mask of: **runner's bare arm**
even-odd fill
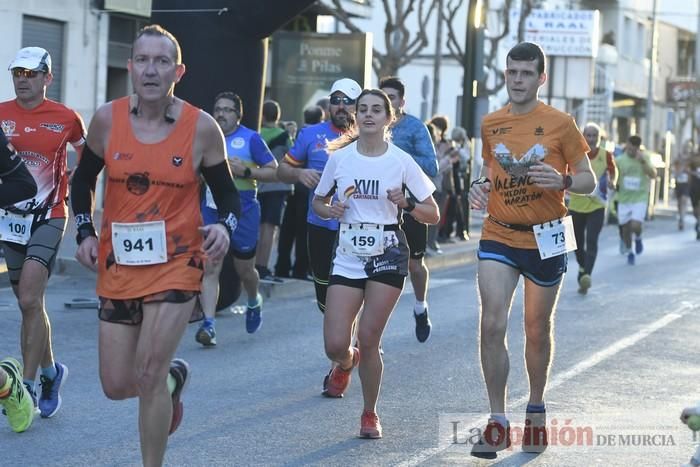
[[[314,189],[320,180],[321,173],[313,169],[302,168],[300,167],[295,167],[283,160],[281,161],[277,170],[277,176],[280,181],[287,183],[295,183],[299,182],[310,189]]]
[[[593,192],[596,188],[597,181],[592,169],[589,158],[584,156],[579,162],[571,167],[572,176],[571,185],[566,189],[570,192],[580,194],[588,194]]]
[[[596,181],[588,157],[583,157],[577,164],[570,166],[571,174],[560,173],[557,169],[550,165],[541,161],[534,164],[529,168],[528,175],[535,185],[543,189],[552,190],[566,191],[579,194],[589,194],[596,188]]]
[[[469,204],[472,209],[482,210],[486,208],[488,203],[490,189],[491,185],[490,178],[490,169],[487,161],[484,160],[481,170],[480,177],[475,180],[471,183],[468,195]]]

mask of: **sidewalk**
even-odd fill
[[[469,240],[441,244],[442,254],[424,258],[430,271],[467,264],[474,263],[476,259],[476,250],[480,234],[483,217],[482,213],[472,213],[470,230],[471,235]],[[77,248],[75,240],[76,232],[72,216],[67,223],[64,238],[59,251],[53,273],[63,275],[69,275],[89,274],[89,272],[74,259]],[[283,283],[277,284],[261,284],[261,290],[267,297],[282,298],[290,298],[313,294],[313,284],[308,281],[293,279],[285,279]],[[0,258],[0,280],[7,284],[7,269],[3,258]],[[96,211],[94,217],[95,225],[101,225],[101,211]],[[274,250],[271,256],[273,262],[277,258]]]
[[[446,268],[475,263],[477,248],[484,216],[482,212],[471,211],[470,239],[466,241],[455,241],[455,243],[441,243],[443,254],[426,257],[425,262],[429,270],[433,271]],[[89,274],[90,273],[75,260],[75,254],[77,247],[75,240],[76,231],[72,217],[68,222],[63,241],[61,245],[54,270],[54,274],[69,275]],[[285,279],[283,283],[277,284],[261,284],[262,291],[267,297],[284,298],[300,297],[313,293],[313,286],[311,282],[297,279]],[[654,218],[670,218],[676,216],[676,210],[671,208],[663,208],[657,205]],[[4,258],[0,258],[0,280],[7,284],[7,269]],[[97,211],[95,215],[95,222],[98,226],[101,221],[101,211]],[[271,256],[273,261],[276,257],[274,250]],[[653,223],[654,219],[647,222]]]

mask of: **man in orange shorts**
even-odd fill
[[[564,190],[582,194],[592,192],[596,184],[586,153],[590,150],[572,117],[538,100],[538,90],[546,81],[544,53],[539,45],[524,41],[511,49],[507,56],[505,78],[510,104],[486,116],[481,125],[484,164],[481,177],[473,182],[469,194],[471,208],[488,210],[478,250],[478,281],[481,307],[480,348],[482,368],[490,402],[491,416],[480,440],[472,448],[472,456],[494,459],[497,452],[510,447],[510,427],[505,415],[506,386],[509,368],[506,334],[510,306],[520,275],[524,275],[524,325],[526,341],[525,357],[530,386],[530,399],[526,410],[522,449],[527,452],[542,452],[547,446],[544,394],[552,352],[553,314],[567,261],[566,253],[575,249],[573,227],[564,202]]]
[[[99,356],[102,387],[108,398],[116,400],[138,397],[141,450],[144,466],[162,466],[168,437],[179,426],[183,411],[181,396],[189,377],[189,366],[184,360],[172,358],[188,322],[202,317],[199,298],[204,262],[220,260],[227,251],[240,209],[239,197],[226,161],[223,134],[212,117],[175,96],[172,91],[185,72],[180,47],[174,35],[154,24],[141,30],[134,41],[128,67],[136,94],[107,103],[98,109],[90,124],[87,145],[73,179],[71,197],[76,219],[79,262],[98,273],[97,292],[100,298]],[[97,176],[105,165],[108,171],[104,210],[99,239],[92,222],[92,197]],[[219,210],[219,222],[202,227],[199,199],[200,173],[210,187]]]

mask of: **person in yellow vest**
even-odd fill
[[[613,155],[608,151],[600,147],[601,139],[601,129],[596,123],[587,123],[583,130],[583,135],[591,149],[588,155],[594,174],[598,182],[596,190],[590,194],[586,195],[570,193],[569,210],[572,218],[577,246],[575,254],[579,267],[578,274],[579,294],[586,294],[592,283],[591,275],[596,260],[598,239],[603,226],[609,190],[615,186],[617,178],[617,169]]]

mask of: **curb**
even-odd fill
[[[425,258],[425,263],[430,271],[436,271],[442,269],[476,263],[476,250],[478,243],[478,238],[473,238],[465,242],[443,245],[443,254],[436,255]],[[260,283],[260,290],[264,297],[270,299],[295,299],[315,296],[313,283],[309,281],[296,279],[285,279],[283,283],[278,284]],[[56,262],[53,273],[73,276],[91,274],[88,270],[78,263],[76,259],[65,256],[58,256]],[[3,263],[0,267],[0,277],[7,274],[7,267]]]

